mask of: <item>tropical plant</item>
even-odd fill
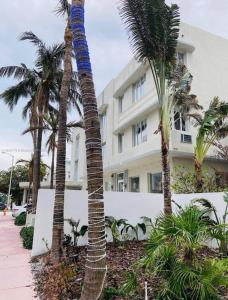
[[[17,105],[19,99],[25,97],[29,99],[23,111],[23,116],[27,116],[28,110],[30,113],[30,127],[38,127],[40,128],[32,133],[34,148],[34,174],[33,191],[32,195],[33,199],[33,211],[36,210],[37,197],[40,184],[40,167],[43,126],[43,118],[50,106],[50,101],[56,100],[50,95],[55,93],[56,85],[56,78],[61,76],[61,65],[65,50],[63,44],[56,44],[49,47],[32,32],[26,32],[21,35],[20,40],[22,41],[27,40],[35,46],[37,50],[37,56],[35,62],[35,69],[28,69],[24,63],[20,66],[9,66],[0,68],[0,77],[12,77],[15,79],[19,80],[19,83],[7,89],[1,96],[4,100],[11,110]]]
[[[190,110],[191,107],[199,108],[195,95],[189,95],[192,78],[191,74],[187,70],[185,66],[181,66],[175,67],[177,42],[179,34],[179,26],[180,22],[179,7],[175,4],[168,6],[164,0],[121,0],[120,13],[126,25],[134,50],[137,59],[140,61],[148,62],[151,69],[158,97],[160,112],[160,121],[159,128],[157,132],[161,132],[161,144],[162,162],[164,182],[164,210],[165,214],[172,214],[170,179],[169,147],[171,124],[171,114],[174,107],[178,106],[179,109],[185,112]]]
[[[65,44],[64,67],[63,75],[61,84],[60,97],[59,111],[58,118],[58,140],[57,149],[56,172],[56,183],[55,196],[54,209],[53,224],[52,247],[52,259],[55,261],[60,262],[62,254],[62,250],[64,237],[64,204],[65,182],[65,162],[66,158],[67,122],[67,101],[69,96],[70,90],[70,84],[73,72],[72,67],[72,42],[73,38],[70,26],[70,18],[69,14],[70,10],[70,6],[67,1],[59,1],[60,9],[65,10],[67,14],[67,23],[64,36]]]
[[[113,242],[116,246],[117,245],[121,242],[121,237],[124,230],[125,229],[127,228],[125,227],[130,225],[128,224],[126,219],[115,219],[114,217],[110,216],[105,216],[105,226],[111,230],[112,238],[113,238]]]
[[[65,221],[67,221],[72,228],[73,240],[73,246],[78,246],[78,241],[80,237],[84,237],[88,230],[88,226],[86,225],[82,225],[80,228],[80,220],[76,221],[75,221],[72,219],[65,219]]]
[[[207,222],[205,222],[208,210],[200,210],[195,204],[181,209],[178,213],[171,216],[162,216],[157,219],[148,242],[146,250],[146,256],[135,265],[132,273],[124,286],[131,287],[124,292],[130,292],[133,299],[139,288],[139,282],[137,282],[137,274],[144,271],[147,277],[156,278],[157,287],[154,292],[156,299],[178,300],[183,299],[189,300],[222,299],[221,292],[221,288],[228,287],[228,277],[226,271],[228,260],[209,259],[197,254],[204,249],[205,243],[208,239],[209,235]]]
[[[220,253],[224,255],[228,255],[228,226],[227,222],[228,210],[228,193],[226,193],[224,197],[224,200],[226,205],[225,209],[224,214],[221,219],[219,218],[216,207],[208,200],[206,199],[199,199],[195,200],[196,203],[200,203],[201,204],[203,208],[207,209],[209,213],[213,213],[213,217],[210,221],[209,231],[212,238],[216,239],[216,240],[218,244]]]
[[[190,115],[195,118],[197,127],[199,126],[197,135],[196,139],[196,143],[194,151],[195,157],[195,170],[197,183],[196,186],[198,192],[202,192],[202,187],[203,189],[204,182],[202,174],[202,166],[205,159],[210,149],[214,144],[215,142],[224,138],[228,135],[228,102],[223,102],[216,96],[211,103],[207,111],[206,110],[203,116],[196,114]]]
[[[185,167],[184,165],[177,165],[179,166],[175,166],[174,171],[172,175],[172,188],[175,193],[180,194],[186,194],[197,193],[196,184],[196,179],[195,172],[194,168]],[[206,193],[215,192],[219,192],[224,190],[224,187],[219,185],[217,181],[218,177],[218,176],[215,175],[215,171],[211,169],[209,169],[203,168],[202,173],[204,180],[204,184],[202,190],[202,192]]]
[[[27,197],[28,198],[33,181],[34,171],[34,155],[31,156],[33,157],[29,160],[27,160],[21,159],[16,162],[16,164],[23,164],[28,170],[28,174],[29,186],[28,190]],[[41,160],[40,167],[40,174],[41,180],[43,179],[46,174],[46,170],[50,167],[47,165]]]
[[[100,127],[96,98],[89,52],[85,31],[84,20],[84,10],[85,0],[72,0],[71,11],[71,25],[73,36],[73,42],[75,55],[77,63],[78,74],[81,91],[84,115],[85,137],[86,151],[87,169],[88,191],[89,196],[88,207],[88,220],[89,224],[88,233],[88,252],[86,261],[85,276],[84,284],[81,296],[81,300],[96,299],[101,299],[105,283],[107,270],[106,261],[106,250],[105,227],[103,192],[103,173],[102,150]]]

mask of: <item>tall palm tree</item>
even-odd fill
[[[26,32],[21,35],[20,39],[21,41],[28,40],[37,48],[37,56],[35,62],[35,68],[30,70],[23,64],[20,66],[9,66],[0,68],[0,75],[1,77],[5,76],[10,77],[12,76],[19,81],[16,85],[6,90],[1,96],[12,110],[20,98],[31,97],[24,109],[24,115],[30,109],[30,125],[34,127],[40,127],[33,133],[34,153],[34,178],[32,195],[33,201],[33,210],[35,213],[39,186],[40,186],[40,166],[41,154],[43,126],[43,116],[48,112],[51,91],[54,93],[55,88],[56,78],[60,77],[61,65],[65,50],[64,48],[64,44],[56,44],[52,46],[48,46],[32,32]]]
[[[80,86],[83,104],[84,117],[84,121],[86,140],[87,175],[89,200],[88,201],[88,245],[86,263],[84,284],[80,300],[85,300],[92,299],[96,300],[101,299],[105,281],[107,269],[106,262],[106,250],[105,227],[103,192],[103,172],[102,151],[100,127],[97,105],[88,45],[85,33],[84,16],[84,10],[85,0],[72,0],[71,11],[71,26],[73,34],[73,42],[77,65]]]
[[[203,184],[204,184],[202,172],[202,166],[205,159],[211,147],[220,140],[224,138],[228,135],[228,102],[223,102],[216,96],[211,103],[208,110],[205,112],[203,117],[198,114],[192,114],[196,121],[196,125],[199,126],[197,135],[196,139],[196,143],[194,151],[195,157],[194,159],[195,163],[196,185],[197,192],[202,192]]]
[[[172,213],[171,197],[170,178],[169,146],[171,126],[170,120],[173,108],[177,106],[184,110],[188,110],[193,106],[198,105],[195,95],[189,95],[192,78],[191,74],[183,66],[176,68],[176,51],[179,32],[180,17],[179,12],[179,7],[174,4],[170,6],[166,5],[165,0],[121,0],[120,14],[126,25],[136,57],[139,61],[148,62],[151,69],[158,97],[160,112],[160,121],[159,128],[157,132],[161,132],[161,149],[164,189],[164,212],[168,215]],[[173,79],[167,80],[173,77]]]
[[[67,127],[67,102],[70,90],[70,84],[72,76],[72,34],[70,26],[70,22],[69,15],[70,9],[69,5],[67,1],[60,1],[59,4],[60,4],[58,13],[64,13],[65,10],[67,14],[67,24],[64,37],[65,43],[64,69],[63,74],[60,93],[60,99],[58,119],[58,136],[57,153],[56,176],[55,202],[54,205],[53,226],[52,243],[52,257],[53,261],[59,262],[62,256],[62,250],[64,235],[64,204],[65,182],[65,172],[66,150],[66,143],[67,135],[66,137]]]

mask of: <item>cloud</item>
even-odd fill
[[[32,30],[35,33],[48,44],[55,42],[62,42],[63,38],[65,23],[64,18],[55,16],[53,12],[57,4],[56,0],[12,0],[8,1],[1,1],[0,36],[0,47],[1,51],[0,60],[0,66],[7,65],[19,64],[23,62],[32,67],[35,55],[35,51],[33,47],[26,42],[18,42],[18,36],[24,31]],[[117,7],[120,0],[86,0],[86,29],[90,50],[96,88],[98,95],[105,86],[127,63],[132,56],[132,53],[123,24],[119,16]],[[177,2],[181,9],[181,20],[217,34],[228,37],[228,0],[222,0],[217,1],[209,0],[187,1],[185,0],[167,0],[167,3]],[[0,99],[0,132],[1,148],[9,145],[20,148],[24,147],[31,148],[31,138],[28,136],[21,136],[21,132],[28,126],[21,118],[21,110],[24,104],[23,101],[12,114],[9,111]],[[12,81],[0,79],[0,93],[13,82]],[[5,160],[1,156],[0,163],[0,169],[6,166]],[[75,118],[73,113],[70,118]]]

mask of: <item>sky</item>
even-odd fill
[[[17,65],[23,62],[32,68],[35,55],[35,48],[27,42],[19,42],[18,38],[23,31],[32,31],[48,44],[62,42],[65,28],[65,19],[62,17],[58,17],[53,13],[59,0],[11,0],[9,1],[1,1],[0,8],[1,15],[0,22],[0,66]],[[116,76],[132,57],[132,53],[124,26],[118,14],[119,0],[86,0],[86,28],[92,63],[96,90],[98,95],[109,81]],[[5,149],[15,156],[15,159],[26,158],[30,159],[32,148],[32,143],[30,135],[22,136],[22,132],[28,127],[28,122],[21,119],[21,113],[22,109],[26,102],[26,99],[21,99],[20,102],[13,112],[11,113],[0,98],[0,170],[8,168],[11,163],[11,157],[1,153]],[[195,1],[185,0],[178,0],[174,1],[167,0],[168,4],[176,2],[180,7],[181,17],[182,21],[219,35],[228,38],[228,0],[199,0]],[[15,82],[11,81],[13,80],[0,78],[0,93]],[[71,119],[76,118],[76,112],[71,112]],[[45,150],[43,154],[44,161],[48,159]],[[68,156],[70,156],[70,149],[68,146]]]

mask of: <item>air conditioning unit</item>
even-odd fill
[[[192,144],[192,136],[190,135],[185,134],[181,134],[181,143],[187,143]]]

